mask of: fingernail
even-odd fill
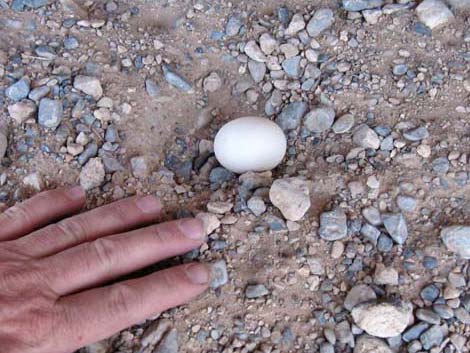
[[[140,198],[136,201],[137,208],[138,207],[143,213],[155,213],[161,210],[161,204],[159,200],[155,197],[151,195]]]
[[[185,268],[185,272],[188,278],[192,283],[197,284],[206,284],[208,283],[210,279],[210,275],[208,267],[203,264],[198,263],[189,265]]]
[[[74,187],[73,187],[67,191],[67,195],[70,199],[75,200],[77,200],[85,198],[85,193],[84,189],[80,186],[76,186]]]
[[[178,225],[182,233],[187,237],[194,240],[201,240],[205,238],[205,236],[202,223],[199,219],[193,218],[186,218],[188,219],[183,219],[178,222]]]

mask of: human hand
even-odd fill
[[[108,337],[118,331],[167,309],[181,304],[202,293],[208,286],[210,275],[207,265],[195,263],[187,264],[160,271],[144,277],[102,286],[107,282],[117,277],[152,264],[160,260],[187,252],[201,245],[205,240],[202,223],[196,219],[186,219],[162,223],[141,228],[135,228],[151,223],[160,214],[162,207],[160,202],[152,196],[128,198],[69,218],[63,218],[78,212],[84,205],[86,193],[79,187],[43,192],[20,204],[16,205],[0,214],[0,346],[2,352],[15,353],[63,353],[72,351],[85,345]]]

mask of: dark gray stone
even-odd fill
[[[107,142],[114,143],[118,141],[119,139],[119,134],[117,128],[113,125],[109,125],[106,131],[105,135],[105,139]]]
[[[431,270],[437,267],[438,265],[438,261],[435,257],[429,256],[424,256],[423,261],[423,265],[426,269]]]
[[[446,320],[451,318],[454,317],[454,312],[452,308],[451,308],[445,304],[433,304],[433,307],[432,307],[435,313],[439,315],[441,318]]]
[[[222,167],[216,167],[211,170],[209,177],[209,181],[212,183],[217,184],[221,184],[225,182],[230,181],[235,175],[234,173]]]
[[[95,142],[91,142],[86,146],[84,151],[79,155],[78,160],[79,164],[82,165],[87,164],[88,160],[96,156],[98,152],[98,147],[96,143]]]
[[[413,142],[417,142],[422,140],[428,137],[429,133],[426,127],[422,126],[411,130],[409,130],[403,133],[403,137],[408,140]]]
[[[39,104],[38,115],[38,122],[41,126],[52,129],[56,129],[60,124],[62,120],[63,116],[63,110],[62,101],[58,100],[55,100],[47,98],[42,98]]]
[[[308,106],[306,102],[294,102],[289,104],[285,107],[278,116],[275,121],[283,130],[291,130],[296,129],[299,125],[301,121],[307,110]]]
[[[415,314],[418,319],[425,322],[432,324],[439,324],[441,320],[441,317],[436,313],[428,309],[418,309]]]
[[[402,339],[406,342],[410,342],[419,338],[422,333],[429,328],[429,324],[424,322],[420,322],[406,330],[402,335]]]
[[[420,295],[422,299],[430,302],[434,302],[439,296],[440,292],[439,288],[435,285],[433,284],[431,284],[424,287],[423,288],[420,292]]]

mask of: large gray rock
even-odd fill
[[[425,0],[417,6],[416,10],[419,20],[431,29],[437,28],[443,26],[448,23],[454,20],[454,16],[448,8],[442,1],[438,0]]]
[[[19,101],[27,97],[30,91],[30,84],[29,79],[25,78],[23,78],[8,87],[5,91],[5,95],[9,98],[14,101]]]
[[[357,306],[352,309],[352,316],[354,321],[358,326],[369,334],[375,337],[386,338],[399,336],[413,320],[413,307],[411,303],[407,302],[400,302],[398,303],[362,304]]]
[[[393,353],[393,351],[383,340],[373,337],[366,335],[362,335],[357,341],[354,349],[354,353]]]
[[[39,104],[38,117],[38,122],[41,126],[52,129],[56,129],[60,124],[62,120],[63,116],[63,108],[62,101],[58,100],[55,100],[47,98],[42,98]]]
[[[320,217],[320,226],[319,233],[320,237],[324,239],[329,241],[333,241],[345,238],[347,235],[347,219],[346,215],[343,210],[339,208],[329,212],[323,212]]]
[[[440,234],[441,238],[448,250],[449,250],[459,255],[465,259],[470,259],[470,226],[457,225],[448,227],[442,229]]]
[[[315,37],[328,28],[334,23],[334,15],[331,9],[326,8],[324,9],[320,9],[316,11],[312,17],[307,25],[307,32],[311,37]]]
[[[292,221],[298,221],[303,217],[310,207],[310,200],[308,183],[306,181],[296,177],[288,178],[275,180],[270,189],[269,196],[272,204],[278,208],[286,219]]]
[[[256,83],[258,83],[262,81],[266,72],[266,67],[265,63],[252,60],[251,59],[248,63],[248,69],[251,76]]]

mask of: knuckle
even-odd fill
[[[20,221],[25,224],[30,223],[32,216],[29,209],[22,204],[20,203],[9,208],[3,212],[4,217],[5,217],[10,221]]]
[[[66,219],[55,224],[56,229],[59,234],[67,236],[71,238],[73,243],[79,243],[85,239],[87,232],[85,224],[78,215],[72,218]]]
[[[129,313],[131,312],[131,303],[135,303],[138,302],[138,296],[136,292],[133,288],[128,285],[124,283],[120,283],[114,285],[110,287],[109,300],[109,311],[111,315],[115,315]]]
[[[92,253],[94,256],[98,264],[103,268],[111,266],[115,263],[117,258],[119,258],[120,253],[119,248],[116,244],[116,242],[110,239],[100,238],[90,243]]]

